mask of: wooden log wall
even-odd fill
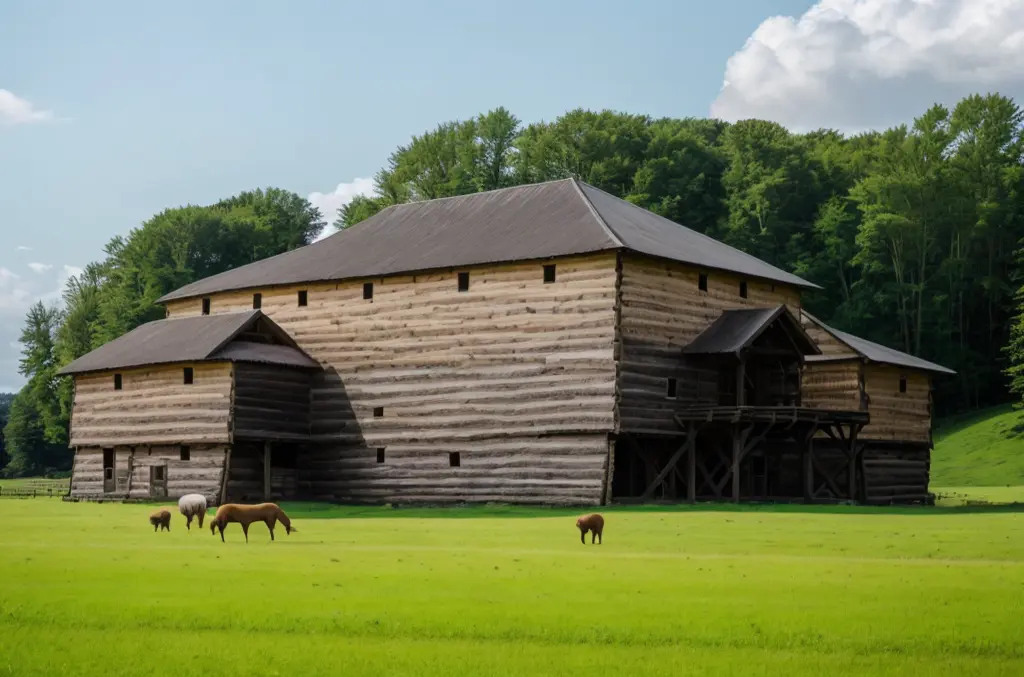
[[[684,361],[681,350],[726,310],[751,307],[772,307],[784,304],[799,318],[800,293],[798,288],[747,278],[747,299],[740,296],[741,276],[635,255],[622,255],[620,330],[621,337],[619,431],[640,434],[679,433],[671,412],[687,400],[697,404],[717,404],[718,372],[711,362],[693,358]],[[677,400],[666,398],[669,378],[677,379]],[[702,271],[708,275],[707,291],[699,290],[699,275]]]
[[[258,503],[263,501],[263,447],[261,443],[238,442],[232,446],[231,453],[226,502]]]
[[[601,503],[609,452],[607,435],[590,435],[559,435],[544,437],[495,438],[462,442],[399,444],[384,447],[383,462],[378,462],[378,448],[322,448],[300,455],[299,494],[317,500],[362,503],[401,503],[506,502],[541,504],[589,505]],[[459,467],[451,467],[450,454],[459,454]]]
[[[70,494],[72,498],[91,498],[102,497],[104,493],[103,470],[103,455],[102,448],[96,447],[83,447],[76,450],[72,477]]]
[[[155,500],[176,500],[187,493],[202,493],[211,504],[216,502],[224,472],[225,445],[189,445],[189,460],[182,460],[180,445],[140,445],[132,446],[114,446],[115,491],[105,493],[103,478],[103,447],[81,447],[77,449],[71,485],[71,497],[85,499],[112,498],[151,499],[150,475],[152,466],[164,466],[167,480],[167,496]]]
[[[229,442],[230,399],[232,379],[230,363],[198,363],[154,366],[144,368],[76,376],[70,445],[74,447],[109,447],[128,444],[204,444]],[[193,367],[194,383],[183,384],[183,367]],[[114,390],[114,373],[122,375],[122,390]]]
[[[839,411],[858,411],[863,409],[861,378],[863,363],[858,359],[843,360],[837,361],[808,362],[804,365],[801,378],[802,405],[806,407]]]
[[[929,501],[930,461],[930,449],[928,445],[908,443],[896,444],[880,442],[871,442],[866,446],[863,459],[864,473],[865,499],[866,503],[883,504],[918,503]]]
[[[337,483],[328,490],[338,497],[378,497],[383,500],[454,500],[503,495],[507,501],[601,499],[602,477],[578,476],[580,456],[587,456],[590,469],[607,462],[607,435],[615,429],[616,254],[601,254],[544,261],[464,268],[393,277],[228,292],[211,296],[211,313],[234,312],[252,308],[252,292],[262,293],[262,309],[326,369],[313,379],[311,411],[313,440],[326,444],[322,470]],[[540,437],[556,435],[560,440],[544,465],[520,465],[514,469],[521,476],[502,482],[483,468],[496,467],[505,444],[519,449],[548,448]],[[372,454],[375,463],[377,448],[387,448],[387,468],[352,474],[351,455]],[[168,303],[169,317],[200,314],[201,298]],[[556,282],[543,282],[543,264],[556,264]],[[458,292],[457,273],[470,272],[469,291]],[[462,466],[449,467],[449,451],[462,454]],[[307,307],[297,305],[297,291],[307,290]],[[373,282],[373,299],[364,299],[364,282]]]
[[[133,461],[130,498],[148,499],[152,497],[150,482],[152,465],[166,467],[167,500],[176,500],[186,494],[195,493],[204,494],[209,504],[215,504],[220,491],[224,468],[226,445],[213,445],[189,446],[189,460],[182,460],[180,445],[155,445],[150,447],[135,446]]]
[[[861,439],[913,442],[931,444],[931,386],[929,374],[920,371],[902,370],[898,367],[880,364],[869,364],[864,366],[864,378],[870,416],[870,422],[861,433]],[[906,377],[906,392],[899,392],[900,376]]]
[[[310,390],[311,376],[308,371],[273,365],[246,363],[235,363],[234,368],[235,388],[233,404],[233,430],[236,439],[241,438],[264,440],[306,439],[310,432]]]

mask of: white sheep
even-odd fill
[[[187,520],[186,525],[189,532],[192,518],[197,516],[199,528],[202,528],[205,515],[207,508],[207,501],[205,496],[201,494],[188,494],[181,497],[178,503],[179,511]]]

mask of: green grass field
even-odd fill
[[[153,506],[78,504],[36,499],[0,500],[0,675],[233,675],[705,675],[1024,675],[1024,512],[1006,509],[884,509],[775,507],[608,510],[605,545],[580,545],[571,511],[515,509],[391,510],[288,506],[299,532],[270,543],[265,527],[253,527],[248,545],[236,524],[228,528],[226,544],[206,531],[188,533],[176,514],[171,533],[154,533],[145,519]]]
[[[1014,410],[1007,405],[944,421],[937,427],[931,469],[931,486],[936,487],[1003,487],[1024,485],[1024,433],[1016,431],[1024,425],[1024,413]]]

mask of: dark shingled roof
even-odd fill
[[[726,310],[714,322],[682,350],[686,354],[732,354],[737,355],[752,344],[759,336],[777,320],[783,322],[787,325],[786,329],[797,345],[803,355],[818,355],[820,351],[795,318],[783,304],[773,308],[761,308]]]
[[[73,361],[58,372],[59,376],[168,363],[211,361],[257,362],[318,369],[318,363],[300,350],[280,328],[258,310],[245,312],[160,320],[147,323]],[[232,344],[232,339],[262,320],[272,332],[289,345],[268,345],[239,341]]]
[[[363,222],[307,246],[200,280],[165,295],[158,303],[229,290],[309,282],[374,277],[425,270],[556,257],[622,249],[807,288],[817,286],[747,254],[572,178],[449,198],[391,206]]]
[[[833,328],[823,322],[807,312],[801,312],[815,324],[849,347],[861,357],[869,361],[942,374],[955,375],[955,371],[931,362]],[[840,355],[823,355],[814,358],[814,361],[838,361],[851,358]]]

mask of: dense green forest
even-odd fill
[[[805,296],[805,307],[837,327],[954,368],[959,375],[936,381],[938,414],[1006,402],[1012,391],[1024,397],[1024,256],[1017,256],[1024,234],[1024,114],[1011,99],[996,94],[966,98],[951,110],[937,105],[906,126],[849,137],[828,129],[797,135],[774,123],[754,119],[731,124],[709,119],[655,119],[645,115],[574,110],[552,121],[524,125],[505,108],[437,126],[395,150],[376,176],[376,195],[356,198],[336,215],[322,215],[302,197],[277,189],[248,192],[212,205],[169,209],[107,245],[105,258],[68,283],[62,309],[33,306],[25,321],[21,370],[29,382],[12,402],[5,434],[11,475],[68,465],[66,445],[71,383],[53,376],[62,364],[162,313],[152,301],[185,283],[311,242],[331,217],[340,229],[356,224],[391,204],[449,196],[573,176],[818,283],[825,289]]]

